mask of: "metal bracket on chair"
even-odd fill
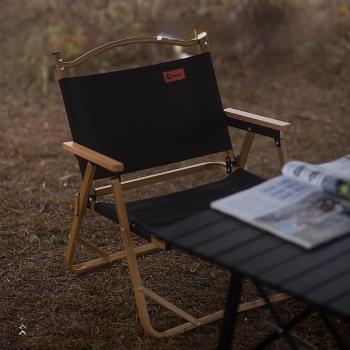
[[[280,130],[278,130],[265,126],[258,125],[253,123],[232,118],[230,118],[226,117],[226,121],[227,125],[243,130],[253,133],[268,137],[274,138],[278,138],[280,134]]]
[[[94,206],[96,202],[97,198],[97,196],[95,190],[93,190],[90,194],[88,199],[87,206],[89,208],[94,210]]]
[[[76,192],[73,198],[73,202],[74,214],[75,216],[79,216],[80,212],[79,205],[80,207],[80,192]],[[93,191],[89,196],[88,198],[87,207],[91,209],[93,209],[96,201],[96,193]]]
[[[281,147],[281,142],[283,139],[283,137],[281,137],[281,133],[280,132],[274,136],[274,139],[276,147]]]
[[[226,173],[231,175],[233,167],[238,167],[239,165],[239,155],[235,156],[234,154],[233,157],[233,161],[228,155],[225,159],[226,167]]]

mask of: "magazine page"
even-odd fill
[[[213,202],[211,208],[240,219],[255,226],[262,228],[282,238],[293,242],[307,248],[311,248],[337,237],[350,232],[350,202],[323,191],[316,187],[291,177],[280,176],[252,188]]]
[[[286,176],[294,178],[304,182],[321,188],[323,182],[326,177],[332,175],[327,169],[323,169],[319,166],[300,161],[290,161],[285,164],[282,169],[282,174]]]
[[[350,200],[350,154],[335,161],[318,165],[309,164],[301,161],[292,161],[287,163],[282,169],[282,173],[286,176],[292,177],[309,184],[317,187],[326,191]]]
[[[350,232],[350,203],[347,201],[326,192],[321,191],[309,195],[302,200],[290,206],[284,207],[269,214],[254,218],[253,224],[279,236],[280,237],[298,244],[309,249],[341,236]]]
[[[210,203],[212,208],[217,209],[230,215],[233,213],[238,216],[243,217],[248,220],[252,220],[258,217],[269,214],[284,207],[289,206],[302,200],[309,195],[315,193],[319,192],[319,189],[292,178],[283,176],[279,176],[244,191],[234,194]]]
[[[334,161],[329,162],[321,164],[312,164],[300,161],[291,161],[285,164],[282,169],[282,173],[287,176],[294,177],[306,182],[313,184],[320,187],[321,182],[323,177],[327,175],[331,175],[340,179],[350,181],[350,153]]]
[[[335,176],[343,178],[347,180],[350,180],[350,154],[348,154],[336,160],[330,162],[324,163],[319,165],[322,169],[332,173]]]

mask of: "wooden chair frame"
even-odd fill
[[[256,133],[271,137],[275,140],[281,165],[285,163],[286,155],[281,142],[281,133],[288,128],[289,124],[281,121],[248,113],[229,108],[225,110],[229,125],[243,129],[247,131],[238,160],[234,155],[232,149],[225,151],[226,162],[206,162],[154,174],[122,182],[119,175],[123,170],[123,164],[118,161],[71,141],[63,143],[63,148],[69,152],[86,160],[87,165],[80,189],[74,198],[74,216],[70,231],[67,248],[64,261],[69,271],[77,273],[87,272],[126,257],[128,262],[129,271],[141,324],[147,334],[157,337],[165,337],[179,334],[216,320],[223,317],[225,311],[221,310],[199,318],[195,317],[143,286],[137,263],[137,255],[150,253],[158,249],[165,249],[165,244],[151,235],[151,242],[138,247],[134,246],[129,222],[124,200],[124,191],[176,178],[217,167],[228,170],[227,159],[231,160],[229,166],[244,168]],[[113,194],[124,247],[122,251],[109,255],[95,245],[79,237],[81,226],[88,202],[93,209],[95,199],[108,194]],[[144,43],[151,43],[171,45],[186,47],[198,45],[202,52],[208,51],[207,33],[202,33],[187,41],[156,37],[145,37],[125,39],[108,43],[92,50],[71,61],[63,61],[60,52],[54,52],[53,56],[56,80],[64,77],[67,69],[76,66],[106,50],[120,46]],[[186,322],[178,326],[162,331],[155,330],[151,324],[147,307],[146,297],[153,299],[166,308],[183,318]],[[95,186],[93,179],[97,165],[117,174],[104,186]],[[96,254],[98,258],[79,264],[74,264],[75,249],[77,244],[81,244],[90,251]],[[266,301],[261,298],[254,301],[241,304],[238,311],[243,311],[266,305]],[[283,293],[277,293],[271,301],[277,302],[290,297]]]

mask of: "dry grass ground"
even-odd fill
[[[62,151],[61,143],[71,138],[58,89],[50,79],[45,80],[45,70],[35,75],[19,77],[22,65],[10,66],[4,60],[13,57],[16,46],[12,41],[16,37],[23,46],[31,38],[30,31],[38,33],[48,27],[41,17],[44,11],[51,19],[60,18],[46,11],[63,11],[55,1],[50,1],[52,8],[46,9],[44,2],[34,1],[21,12],[20,19],[12,18],[24,2],[4,1],[1,36],[2,41],[0,127],[0,349],[214,349],[218,339],[219,322],[174,338],[158,340],[145,335],[138,322],[126,263],[122,262],[78,277],[68,273],[63,266],[63,255],[72,213],[70,205],[72,195],[79,186],[80,176],[74,159]],[[224,105],[286,120],[294,124],[286,139],[290,157],[313,162],[324,162],[350,152],[350,84],[349,37],[343,38],[342,28],[349,28],[350,18],[343,7],[343,14],[333,32],[322,32],[324,41],[315,41],[315,31],[308,30],[316,45],[306,42],[303,50],[276,51],[280,38],[275,38],[272,45],[264,45],[254,53],[255,57],[245,60],[243,46],[225,51],[225,43],[236,36],[225,31],[230,22],[224,22],[222,34],[216,25],[217,18],[206,11],[224,14],[225,7],[211,8],[202,4],[202,14],[195,13],[198,23],[208,22],[205,27],[212,36],[215,63]],[[142,276],[158,292],[196,315],[222,308],[229,279],[226,271],[176,250],[170,250],[153,254],[139,259]],[[273,329],[269,313],[265,308],[239,315],[236,342],[237,349],[244,349],[253,344],[260,335]],[[111,251],[121,246],[117,227],[90,212],[84,226],[83,234]],[[248,166],[250,170],[268,178],[278,174],[278,163],[271,140],[257,138]],[[313,349],[332,349],[335,345],[318,316],[309,318],[294,330],[295,334],[305,340],[303,347]],[[217,174],[206,175],[164,184],[128,194],[130,200],[187,187],[214,178]],[[159,307],[151,302],[150,309],[155,325],[160,329],[175,324],[178,320],[168,313],[158,316]],[[303,305],[296,299],[279,304],[282,315],[287,317],[297,312]],[[157,31],[159,26],[151,15],[139,31]],[[334,318],[338,328],[349,340],[350,328],[342,319]],[[257,295],[250,282],[246,280],[244,299],[251,300]],[[232,140],[238,147],[242,137],[240,132],[232,132]],[[27,336],[18,336],[21,317],[26,327]],[[285,344],[277,341],[270,349],[288,349]],[[127,28],[116,33],[118,37],[128,35]],[[152,8],[155,17],[165,3],[159,2],[160,9]],[[86,21],[93,22],[91,8]],[[97,43],[105,41],[104,35],[100,33]],[[8,80],[12,73],[16,80],[10,84]],[[93,9],[103,11],[94,2]],[[230,6],[224,0],[221,6]],[[80,258],[87,257],[82,250]],[[16,31],[16,22],[21,32]],[[78,18],[83,29],[83,22]]]

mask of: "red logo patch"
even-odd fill
[[[169,83],[174,82],[180,80],[186,79],[185,73],[183,68],[179,68],[181,69],[177,69],[163,72],[163,75],[165,83]]]

